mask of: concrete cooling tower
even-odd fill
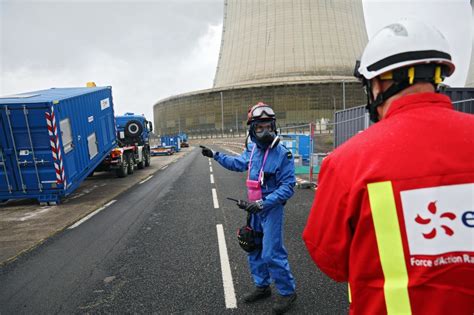
[[[282,127],[331,119],[335,110],[364,104],[365,98],[360,85],[352,76],[355,62],[360,56],[368,40],[365,25],[361,0],[225,0],[221,48],[213,88],[174,96],[157,102],[154,106],[154,119],[157,133],[170,134],[185,130],[190,136],[218,134],[245,130],[247,109],[261,100],[272,105],[276,111],[278,124]]]
[[[471,42],[472,44],[470,62],[468,74],[466,79],[466,83],[465,86],[468,87],[474,87],[474,34],[472,34]],[[473,14],[474,16],[474,11]],[[474,33],[474,28],[473,31]]]
[[[361,1],[347,0],[300,1],[250,0],[233,0],[226,3],[221,50],[215,78],[214,87],[235,86],[245,84],[262,84],[308,80],[318,81],[343,78],[351,76],[354,68],[354,61],[359,57],[367,42],[367,38]]]

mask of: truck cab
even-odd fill
[[[150,138],[150,134],[153,129],[153,124],[142,115],[137,115],[133,113],[127,113],[115,117],[117,133],[117,147],[113,149],[97,170],[115,171],[118,177],[124,177],[134,172],[135,168],[142,169],[149,166],[151,161]]]
[[[149,145],[149,134],[153,131],[152,123],[143,116],[132,113],[126,113],[123,115],[115,117],[116,121],[118,141],[122,143],[122,145]]]

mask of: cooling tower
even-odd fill
[[[172,134],[184,130],[191,138],[227,134],[245,131],[247,109],[261,100],[272,105],[277,115],[277,124],[281,127],[331,120],[335,110],[364,104],[366,100],[360,84],[352,77],[355,60],[359,58],[368,40],[366,33],[362,4],[362,0],[226,0],[224,5],[223,30],[220,51],[213,88],[182,94],[158,101],[154,106],[155,130],[161,134]]]
[[[471,20],[471,26],[472,30],[471,39],[471,46],[472,46],[471,50],[471,54],[469,68],[468,74],[466,80],[465,87],[474,87],[474,20]],[[472,18],[474,19],[474,7],[472,7],[472,0],[471,1]]]
[[[473,24],[473,32],[471,40],[472,44],[470,61],[468,75],[467,75],[465,87],[474,87],[474,22]],[[474,16],[474,11],[473,14]]]
[[[337,79],[346,76],[351,76],[354,68],[354,61],[359,57],[367,42],[367,37],[361,0],[227,0],[225,6],[225,10],[221,49],[213,87],[235,86],[245,84],[265,84],[277,82],[289,82],[301,80]]]

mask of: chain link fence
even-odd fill
[[[334,116],[332,120],[325,118],[320,119],[315,122],[278,127],[278,133],[281,139],[281,143],[287,147],[292,153],[295,159],[296,174],[304,177],[306,176],[310,183],[314,183],[323,159],[333,150],[358,133],[368,128],[371,124],[365,105],[361,105],[347,109],[334,112]],[[188,131],[189,139],[200,139],[246,138],[247,134],[247,129],[210,129],[194,130]],[[453,102],[454,108],[459,111],[474,114],[474,98],[470,98]]]

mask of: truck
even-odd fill
[[[91,87],[82,88],[56,88],[0,97],[0,203],[12,199],[36,199],[42,204],[58,204],[62,198],[72,193],[102,161],[117,144],[112,94],[112,87]]]
[[[125,113],[124,115],[115,117],[117,132],[117,146],[113,148],[96,169],[94,171],[114,171],[118,177],[122,178],[133,173],[136,168],[141,169],[150,166],[151,161],[150,138],[150,134],[153,130],[153,126],[151,122],[146,119],[143,115],[137,115],[133,113]]]
[[[181,141],[181,147],[189,147],[188,139],[188,135],[185,133],[181,132],[177,135],[180,137]]]

